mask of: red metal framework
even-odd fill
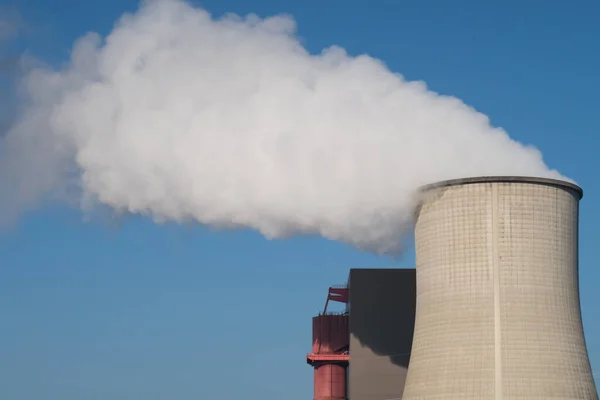
[[[347,313],[327,313],[327,308],[330,300],[333,301],[347,303],[349,299],[348,287],[330,287],[323,313],[313,318],[313,341],[312,352],[307,355],[307,363],[314,368],[314,400],[347,400],[347,369],[349,361],[349,319]]]
[[[345,286],[333,286],[328,289],[328,294],[324,309],[323,314],[326,314],[329,301],[341,302],[347,304],[349,300],[349,289]]]

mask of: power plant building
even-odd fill
[[[423,188],[421,201],[415,213],[415,235],[416,269],[352,270],[346,288],[330,288],[329,300],[346,302],[346,312],[336,316],[342,323],[329,323],[327,309],[313,321],[313,350],[307,361],[315,367],[315,400],[335,399],[366,400],[487,400],[598,399],[585,342],[580,308],[578,273],[578,215],[582,189],[572,183],[549,179],[516,177],[483,177],[440,182]],[[323,365],[338,365],[336,373],[317,373]],[[337,335],[336,346],[322,346],[326,342],[332,342],[331,335]],[[325,350],[321,365],[313,357],[319,357],[320,348]],[[343,361],[325,361],[327,357],[343,357]]]
[[[415,269],[351,269],[347,285],[330,288],[324,312],[313,318],[313,352],[307,356],[307,360],[314,368],[314,400],[353,399],[395,399],[401,397],[408,368],[414,328],[415,314]],[[327,313],[328,301],[346,302],[346,310],[342,313]]]

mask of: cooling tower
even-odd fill
[[[403,400],[463,400],[598,399],[588,357],[581,318],[578,287],[578,203],[582,196],[581,187],[565,182],[545,179],[514,177],[484,177],[442,182],[424,188],[422,201],[417,212],[415,223],[417,286],[416,318],[413,344]]]

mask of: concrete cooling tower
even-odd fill
[[[514,177],[485,177],[442,182],[424,188],[422,202],[417,212],[415,226],[417,289],[415,330],[403,400],[499,400],[598,399],[586,347],[580,310],[578,283],[578,213],[582,190],[577,185],[555,180]]]

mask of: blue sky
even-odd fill
[[[17,227],[0,237],[0,398],[13,400],[196,399],[306,399],[312,396],[312,372],[304,358],[311,342],[311,317],[323,307],[328,285],[345,282],[350,267],[411,267],[414,261],[412,250],[400,261],[360,253],[345,246],[314,237],[269,242],[253,232],[211,232],[194,226],[156,225],[140,216],[105,222],[84,223],[76,210],[46,207],[23,218]],[[505,128],[516,140],[537,145],[550,166],[575,179],[586,191],[581,205],[580,242],[581,297],[584,322],[593,369],[600,374],[600,321],[597,258],[600,189],[599,122],[600,55],[600,3],[581,0],[570,6],[565,2],[505,1],[502,6],[473,1],[291,1],[216,0],[201,2],[213,14],[253,12],[263,16],[284,12],[294,15],[306,47],[314,52],[336,43],[352,54],[367,53],[385,61],[391,69],[411,79],[424,79],[433,90],[458,97],[491,117],[493,124]],[[0,48],[3,60],[23,49],[56,66],[67,60],[72,41],[89,30],[107,34],[118,15],[136,8],[136,1],[17,0],[13,5],[19,9],[27,25],[19,40]],[[8,107],[10,96],[3,96],[0,107]]]

